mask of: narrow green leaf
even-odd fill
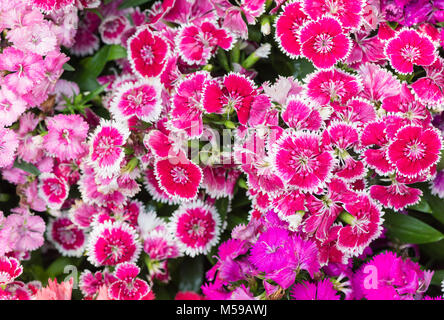
[[[432,227],[421,221],[417,219],[407,215],[396,213],[387,213],[384,217],[386,226],[390,237],[396,238],[405,243],[421,244],[435,242],[444,239],[444,235],[440,232]]]
[[[444,279],[444,270],[435,270],[433,277],[431,281],[431,284],[441,286],[442,283]]]
[[[41,173],[38,168],[33,165],[33,164],[23,161],[19,161],[16,159],[13,166],[24,171],[32,174],[37,176]]]
[[[63,70],[68,71],[75,71],[75,70],[70,64],[66,63],[64,63],[62,67],[63,67]]]
[[[58,277],[59,275],[63,274],[64,270],[64,269],[66,266],[71,264],[71,262],[69,258],[65,257],[60,257],[57,259],[52,263],[51,264],[46,271],[50,278]]]
[[[105,84],[94,90],[84,97],[83,98],[80,104],[83,105],[90,101],[98,95],[104,91],[108,84],[107,82],[106,84]]]
[[[425,213],[432,213],[432,209],[428,203],[425,199],[424,196],[419,203],[408,207],[408,209],[409,209]]]
[[[120,4],[118,8],[120,9],[120,10],[129,8],[139,6],[145,3],[153,1],[151,0],[124,0],[121,5]]]

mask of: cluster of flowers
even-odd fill
[[[289,1],[242,0],[237,6],[226,0],[181,0],[157,2],[148,10],[133,8],[120,9],[121,0],[101,5],[99,1],[49,0],[14,1],[0,0],[0,28],[3,32],[0,57],[0,164],[3,179],[16,185],[21,204],[6,216],[0,213],[0,297],[14,299],[70,299],[73,282],[50,282],[46,288],[35,282],[25,283],[15,280],[23,271],[19,261],[29,259],[31,252],[43,246],[45,237],[62,256],[79,257],[85,254],[94,271],[85,269],[80,276],[80,287],[85,299],[154,299],[153,281],[169,282],[168,262],[175,258],[213,253],[228,223],[215,206],[219,198],[233,199],[239,177],[245,176],[251,207],[249,223],[232,229],[231,238],[219,245],[217,262],[207,274],[208,282],[201,288],[205,299],[281,299],[288,291],[293,299],[363,299],[422,299],[434,272],[421,271],[418,264],[387,251],[361,266],[353,262],[353,258],[365,259],[371,252],[369,245],[382,234],[384,209],[400,211],[419,202],[423,192],[413,184],[431,181],[432,193],[444,198],[444,171],[436,172],[443,146],[441,113],[444,100],[444,61],[438,51],[443,32],[436,26],[444,20],[441,1],[426,1],[419,11],[408,1],[337,0]],[[59,51],[62,45],[78,57],[94,54],[102,44],[125,47],[128,57],[116,60],[119,71],[96,79],[105,89],[101,101],[111,117],[101,118],[90,109],[81,114],[69,113],[66,102],[80,93],[77,83],[59,78],[69,57]],[[249,28],[260,23],[263,35],[272,35],[280,50],[293,59],[304,57],[316,68],[300,82],[293,77],[280,77],[273,82],[254,83],[257,73],[251,67],[271,54],[272,44],[248,41]],[[167,220],[136,198],[144,187],[154,201],[177,207]],[[141,278],[138,263],[144,255],[149,271],[146,281]],[[223,129],[231,129],[227,146],[220,142]],[[17,163],[30,163],[39,173],[24,171]],[[369,283],[368,272],[373,266],[379,275]],[[227,73],[215,72],[215,58]],[[45,220],[34,212],[48,212]],[[202,298],[189,293],[180,298]],[[224,53],[232,50],[231,64]]]

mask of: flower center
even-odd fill
[[[407,145],[405,149],[405,155],[410,158],[417,159],[422,159],[425,155],[426,148],[425,148],[424,144],[416,141]]]
[[[419,58],[421,54],[419,49],[410,45],[406,45],[402,50],[401,48],[401,54],[404,58],[412,63],[418,59]]]
[[[316,36],[314,44],[314,47],[317,52],[323,54],[329,53],[333,48],[334,43],[333,42],[333,37],[332,37],[328,34],[324,33]]]
[[[152,64],[154,61],[154,54],[151,47],[152,46],[146,45],[141,49],[141,53],[140,53],[143,60],[148,64]]]
[[[178,167],[174,167],[171,171],[171,175],[174,182],[177,183],[184,184],[188,182],[189,180],[186,170],[183,168]]]

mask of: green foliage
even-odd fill
[[[387,228],[389,236],[397,239],[404,243],[421,244],[435,242],[444,239],[444,234],[427,224],[418,219],[404,214],[390,212],[385,214],[384,218],[386,223],[384,223]]]

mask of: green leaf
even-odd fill
[[[139,6],[145,3],[153,1],[151,0],[126,0],[122,2],[123,3],[119,5],[118,9],[120,9],[120,10],[129,8]]]
[[[419,203],[408,207],[408,209],[409,209],[425,213],[432,213],[432,209],[428,203],[425,199],[424,196]]]
[[[126,57],[126,50],[122,46],[118,45],[105,45],[93,56],[81,60],[80,63],[81,68],[78,73],[76,73],[74,80],[76,81],[82,91],[94,91],[100,86],[97,81],[97,77],[101,74],[104,69],[107,62],[110,61]]]
[[[68,71],[75,71],[75,70],[70,64],[66,63],[64,63],[62,67],[63,67],[63,70]]]
[[[386,226],[390,237],[396,238],[405,243],[421,244],[435,242],[444,239],[444,235],[440,232],[432,227],[421,221],[417,219],[407,215],[396,213],[387,213],[384,217]]]
[[[33,165],[33,164],[23,161],[19,161],[16,159],[13,166],[24,171],[32,174],[37,176],[41,174],[41,173],[38,168]]]
[[[80,104],[83,105],[90,101],[102,92],[103,92],[108,85],[108,83],[107,83],[103,85],[94,90],[84,97],[83,98]]]
[[[183,262],[180,267],[180,276],[179,291],[191,291],[198,292],[203,282],[203,278],[204,272],[203,264],[204,260],[202,254],[194,258],[186,258]]]
[[[72,264],[70,259],[66,257],[60,257],[54,261],[47,269],[46,271],[50,278],[53,278],[58,276],[64,273],[64,268],[68,265]]]
[[[426,200],[429,205],[431,209],[431,213],[433,217],[443,224],[444,224],[444,212],[443,207],[444,201],[441,199],[435,196],[431,195],[430,191],[427,185],[426,187],[422,188],[423,192],[423,199],[425,202]]]
[[[431,281],[431,284],[441,286],[441,284],[444,279],[444,270],[436,270],[434,273],[433,277]]]

